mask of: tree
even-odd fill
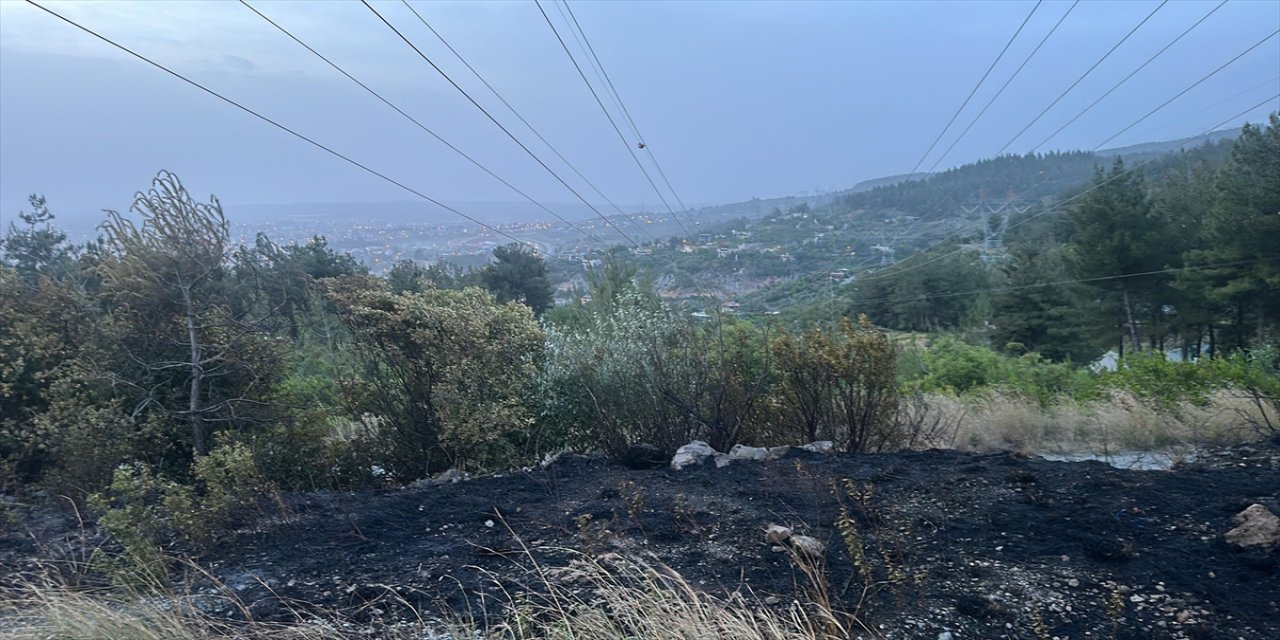
[[[44,197],[32,194],[28,199],[33,211],[19,213],[19,218],[24,223],[25,229],[12,224],[5,238],[0,241],[0,246],[3,250],[4,261],[12,265],[14,269],[27,283],[30,289],[34,289],[36,281],[42,276],[52,275],[55,268],[68,268],[71,260],[71,250],[65,245],[66,234],[51,225],[54,215],[48,208]]]
[[[1117,157],[1109,173],[1096,168],[1093,185],[1070,215],[1075,230],[1069,245],[1069,257],[1073,274],[1080,279],[1108,278],[1090,284],[1097,292],[1119,294],[1119,307],[1122,313],[1120,324],[1125,327],[1135,349],[1141,348],[1138,320],[1138,295],[1150,289],[1160,279],[1155,276],[1137,276],[1146,272],[1160,269],[1156,249],[1163,231],[1148,199],[1143,176],[1138,172],[1126,170],[1121,159]]]
[[[1187,280],[1198,280],[1206,296],[1229,311],[1235,348],[1244,349],[1251,334],[1262,338],[1273,326],[1280,311],[1280,261],[1276,260],[1276,239],[1280,237],[1280,154],[1280,115],[1272,114],[1266,128],[1246,124],[1231,151],[1230,159],[1217,175],[1215,190],[1216,199],[1206,218],[1204,227],[1205,247],[1189,254],[1192,264],[1206,267]]]
[[[1046,358],[1057,362],[1068,361],[1084,364],[1094,361],[1102,352],[1088,329],[1090,324],[1085,316],[1090,310],[1081,305],[1082,286],[1063,282],[1070,279],[1070,273],[1060,247],[1037,243],[1012,248],[1010,259],[1004,266],[1008,288],[996,295],[994,302],[992,342],[996,348],[1011,352],[1029,351],[1039,353]]]
[[[480,279],[486,289],[493,293],[500,303],[514,301],[522,303],[530,307],[539,316],[553,305],[553,292],[547,276],[546,264],[540,256],[524,249],[521,245],[514,243],[510,244],[496,247],[493,251],[494,262],[487,265],[480,271]]]
[[[255,409],[265,407],[270,382],[279,370],[279,353],[245,306],[232,300],[239,292],[228,276],[230,249],[228,226],[217,198],[212,197],[208,203],[196,203],[175,175],[166,171],[159,174],[148,192],[137,194],[130,210],[141,218],[141,225],[112,210],[103,228],[107,253],[100,267],[105,295],[111,306],[109,324],[118,354],[104,372],[115,385],[128,389],[135,417],[158,411],[166,419],[189,423],[191,447],[197,457],[209,452],[212,425],[243,425],[254,421]]]

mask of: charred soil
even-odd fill
[[[633,470],[609,460],[568,455],[543,468],[407,489],[354,493],[308,493],[288,497],[288,516],[277,514],[193,557],[240,597],[260,620],[293,615],[299,605],[352,610],[374,627],[442,608],[499,616],[511,592],[539,589],[544,579],[579,560],[616,554],[670,567],[698,587],[718,594],[745,589],[774,607],[807,598],[814,586],[802,554],[765,539],[766,526],[779,524],[825,544],[823,556],[809,561],[821,571],[832,600],[884,638],[1170,638],[1241,638],[1262,640],[1280,637],[1280,562],[1275,551],[1235,549],[1223,540],[1234,515],[1256,502],[1280,514],[1280,449],[1260,445],[1227,451],[1169,471],[1128,471],[1093,462],[1053,462],[1034,457],[937,451],[871,455],[826,455],[794,450],[780,460],[697,466],[681,470]],[[44,522],[34,536],[18,524],[3,540],[0,569],[16,572],[44,548],[33,541],[53,537],[58,527]]]

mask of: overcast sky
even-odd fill
[[[573,10],[649,145],[682,199],[692,205],[849,187],[859,180],[909,172],[1030,11],[1033,1],[911,3],[573,2]],[[368,202],[412,200],[413,196],[307,145],[18,0],[0,0],[0,217],[10,221],[31,192],[45,194],[54,210],[73,214],[126,206],[161,168],[173,170],[198,194],[216,193],[226,203]],[[449,201],[512,201],[520,198],[442,146],[236,2],[48,2],[60,13],[433,197]],[[656,197],[614,133],[533,2],[414,3],[425,18],[581,171],[616,202],[655,204]],[[515,185],[547,202],[572,202],[569,194],[359,2],[258,2],[253,5]],[[940,169],[992,155],[1160,3],[1145,1],[1082,2],[943,162]],[[1231,0],[1191,33],[1042,149],[1093,147],[1280,27],[1280,1]],[[1107,146],[1192,135],[1280,92],[1280,38],[1274,37]],[[1177,0],[1166,5],[1008,150],[1026,152],[1218,4]],[[377,2],[377,9],[584,194],[589,194],[400,2]],[[928,168],[1071,5],[1044,1],[924,168]],[[566,39],[570,33],[556,4],[542,3]],[[1273,99],[1247,118],[1257,122],[1280,105]]]

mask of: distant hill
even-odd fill
[[[1159,154],[1172,152],[1181,149],[1192,148],[1225,140],[1233,140],[1240,136],[1241,127],[1217,132],[1204,136],[1190,137],[1177,140],[1144,143],[1133,145],[1100,150],[1094,153],[1099,156],[1108,157],[1120,156],[1129,157],[1150,154]]]

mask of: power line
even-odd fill
[[[588,88],[618,136],[623,145],[670,214],[684,233],[686,237],[690,236],[689,232],[680,221],[665,197],[641,162],[596,91],[587,78],[581,67],[538,0],[535,0],[535,4],[565,52],[569,57],[576,70]]]
[[[589,180],[549,141],[503,96],[432,26],[425,19],[407,0],[401,0],[418,19],[450,52],[454,54],[463,65],[523,124],[567,166],[573,173],[593,190],[595,194],[602,198],[621,215],[630,219],[628,214]]]
[[[1171,268],[1128,274],[1117,274],[1088,278],[1061,280],[1051,282],[949,291],[933,294],[906,295],[877,298],[855,301],[861,304],[868,304],[886,302],[899,302],[943,298],[1021,290],[1116,280],[1173,273],[1190,272],[1272,261],[1280,259],[1280,254],[1251,259],[1204,265],[1196,265],[1188,267]]]
[[[373,96],[453,151],[525,199],[576,231],[586,236],[597,243],[604,244],[599,238],[583,230],[495,173],[483,164],[463,151],[364,83],[296,36],[284,27],[251,5],[245,0],[239,0],[243,5],[275,28]]]
[[[995,155],[999,156],[1071,91],[1109,57],[1162,8],[1167,4],[1169,0],[1164,0],[1157,6],[1087,70],[1060,94],[1034,118],[1007,142]]]
[[[921,165],[943,137],[961,113],[1025,27],[1044,0],[1038,0],[1021,24],[994,60],[944,127],[935,138],[926,151],[915,164],[905,181],[910,182]]]
[[[1157,127],[1148,130],[1148,135],[1156,131],[1162,130],[1181,121],[1200,114],[1247,94],[1257,89],[1280,81],[1280,76],[1273,76],[1272,78],[1252,86],[1213,103],[1177,119],[1167,122]]]
[[[562,4],[572,20],[573,24],[582,35],[582,38],[606,81],[608,87],[617,101],[624,116],[631,126],[639,142],[643,143],[644,139],[629,111],[613,83],[603,64],[600,60],[567,0],[562,0]],[[688,215],[689,209],[672,186],[660,164],[652,152],[651,145],[645,144],[644,149],[668,189],[672,194],[683,211]]]
[[[1032,215],[1006,227],[1006,231],[1020,226],[1045,215],[1056,212],[1111,182],[1126,176],[1155,161],[1155,156],[1137,164],[1119,173],[1109,177],[1077,194],[1066,199],[1036,214]],[[873,280],[896,276],[937,262],[964,251],[964,248],[959,248],[921,263],[887,273],[873,275],[860,279],[860,281]],[[1193,137],[1188,140],[1204,137],[1276,99],[1280,97],[1280,93],[1258,103]]]
[[[536,252],[541,252],[537,246],[513,236],[499,229],[484,223],[473,217],[402,183],[311,138],[201,84],[135,51],[32,0],[26,0],[29,4],[96,38],[200,90],[332,155],[408,192],[426,201],[436,205],[488,230],[519,244],[529,247]]]
[[[1080,0],[1076,0],[1060,18],[1000,88],[984,106],[970,123],[948,147],[929,169],[930,174],[941,163],[960,141],[987,111],[997,99],[1030,61],[1078,5]]]
[[[1129,130],[1172,102],[1214,76],[1224,69],[1280,33],[1280,28],[1273,32],[1195,82],[1164,102],[1123,129],[1097,145],[1091,150],[1095,151]]]
[[[1222,0],[1221,2],[1144,62],[1051,134],[1030,150],[1034,152],[1040,148],[1085,114],[1156,59],[1225,5],[1228,0]]]
[[[513,141],[541,166],[610,227],[616,231],[631,244],[637,248],[641,246],[605,216],[557,173],[512,133],[445,72],[398,29],[373,7],[368,0],[360,0],[378,19],[392,31],[443,77]]]

